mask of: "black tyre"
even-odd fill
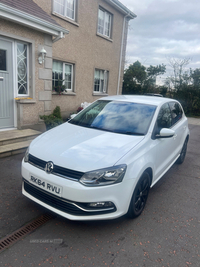
[[[186,155],[187,147],[188,140],[187,137],[184,143],[179,157],[176,162],[178,164],[182,164],[184,161]]]
[[[140,215],[144,209],[148,196],[148,195],[150,188],[150,177],[148,173],[148,172],[145,171],[138,182],[133,193],[133,195],[130,203],[128,212],[127,214],[129,218],[134,218]]]

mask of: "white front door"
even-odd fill
[[[177,145],[176,132],[173,137],[165,138],[160,138],[156,139],[153,141],[156,155],[155,166],[154,182],[162,176],[167,169],[174,161],[177,155],[174,152],[175,149]],[[155,134],[159,134],[160,130],[163,128],[170,128],[172,124],[172,120],[171,111],[168,103],[165,103],[160,109],[157,119],[156,126],[156,130]]]
[[[9,128],[14,127],[14,98],[13,77],[13,65],[14,67],[13,58],[13,48],[12,50],[13,42],[1,39],[0,40],[0,129],[5,128]]]

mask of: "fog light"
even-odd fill
[[[110,202],[102,202],[90,203],[89,202],[88,207],[95,208],[103,208],[114,207],[114,204],[113,203],[109,201]]]

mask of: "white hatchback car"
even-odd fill
[[[148,196],[149,190],[166,172],[175,162],[182,163],[185,157],[189,135],[188,123],[180,103],[175,100],[161,97],[149,96],[128,96],[123,95],[100,98],[69,121],[37,137],[28,148],[22,163],[22,174],[23,180],[22,191],[24,195],[50,210],[71,220],[90,220],[111,219],[119,217],[125,214],[132,218],[139,216],[143,210]]]

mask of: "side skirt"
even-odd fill
[[[179,157],[180,155],[179,153],[178,155],[174,160],[162,174],[151,184],[150,188],[152,188],[162,177],[171,167],[176,161]]]

